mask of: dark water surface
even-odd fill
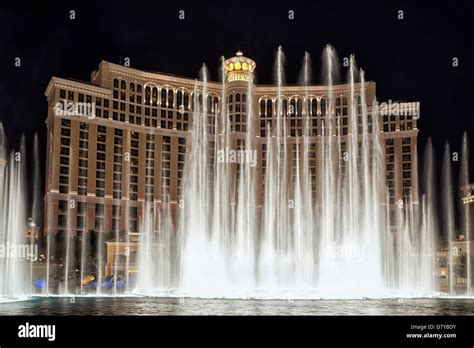
[[[29,300],[5,303],[0,303],[0,315],[474,315],[474,299],[449,298],[425,299],[375,299],[353,300],[282,300],[218,299],[127,297],[36,297]]]

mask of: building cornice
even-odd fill
[[[328,85],[311,85],[311,86],[293,85],[289,86],[287,85],[281,87],[281,93],[286,94],[291,93],[301,95],[308,95],[312,94],[321,95],[328,94]],[[271,94],[273,95],[279,92],[279,87],[274,85],[255,85],[255,94],[262,96],[266,94]],[[332,86],[332,92],[334,95],[348,93],[346,92],[350,91],[351,85],[349,84],[340,84]],[[375,87],[375,82],[369,81],[365,83],[365,87],[366,91],[369,87]],[[355,92],[360,92],[362,85],[361,83],[355,83]]]
[[[108,70],[119,75],[131,77],[135,79],[139,79],[150,80],[146,82],[154,82],[160,85],[170,83],[174,83],[176,87],[184,87],[192,90],[196,82],[199,87],[202,87],[203,82],[197,79],[190,78],[156,72],[151,72],[125,66],[105,61],[101,61],[99,69],[103,71]],[[213,89],[220,89],[222,84],[214,81],[207,81],[207,87]]]
[[[53,89],[57,87],[61,88],[66,88],[70,90],[75,90],[79,92],[85,92],[94,94],[103,97],[108,97],[112,94],[112,90],[102,87],[89,84],[85,82],[81,82],[73,80],[61,78],[53,76],[50,81],[45,91],[45,95],[48,99]]]

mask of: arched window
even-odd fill
[[[342,98],[338,97],[336,99],[336,106],[340,106],[341,104],[341,99]]]
[[[187,111],[189,108],[189,94],[188,92],[184,92],[184,107]]]
[[[207,111],[208,113],[212,112],[212,98],[211,96],[207,96],[207,106],[206,104]]]
[[[121,89],[126,89],[126,81],[125,80],[121,80]]]
[[[142,88],[141,84],[137,84],[136,89],[137,93],[142,93]]]
[[[311,109],[311,101],[308,97],[305,101],[305,110],[304,110],[307,117],[310,113]]]
[[[202,111],[203,107],[203,98],[202,94],[198,94],[198,108],[195,109],[197,109],[201,111]]]
[[[181,91],[177,91],[177,97],[176,95],[177,100],[177,104],[179,108],[182,104],[183,106],[183,92]]]
[[[260,102],[260,116],[264,116],[265,114],[265,102],[266,101],[262,100]]]
[[[152,104],[155,106],[157,106],[158,102],[158,89],[155,87],[153,87],[152,92]]]
[[[134,92],[135,90],[135,85],[132,81],[129,86],[130,91]]]
[[[233,95],[231,95],[233,94],[229,95],[228,100],[229,103],[232,103],[233,101]]]
[[[150,104],[151,94],[151,89],[148,85],[146,88],[145,86],[145,104],[148,105]]]
[[[168,92],[168,107],[171,108],[174,106],[174,94],[173,90],[170,89]]]
[[[290,107],[289,112],[288,112],[290,116],[294,116],[296,113],[296,101],[297,100],[294,99],[290,100]]]
[[[302,101],[303,100],[299,99],[297,101],[297,115],[300,116],[302,115]]]
[[[315,97],[312,101],[312,116],[316,116],[317,114],[317,100]]]
[[[288,113],[288,101],[287,99],[283,99],[282,102],[283,115],[287,115]]]
[[[267,117],[272,117],[273,115],[272,104],[272,100],[270,99],[268,100],[267,101]]]
[[[114,88],[118,88],[119,86],[119,81],[116,77],[113,82],[113,84]]]
[[[240,102],[241,100],[241,96],[238,92],[236,95],[236,102]]]
[[[242,102],[246,102],[246,94],[242,94]]]
[[[343,105],[347,105],[347,97],[343,97],[342,102]]]
[[[321,99],[320,105],[321,107],[321,116],[325,116],[326,114],[326,99]]]
[[[162,88],[161,93],[161,103],[162,107],[166,107],[167,94],[167,90],[164,88]]]
[[[213,110],[215,114],[218,110],[219,109],[218,106],[219,100],[218,102],[218,97],[214,97],[213,100],[213,104],[214,108]]]

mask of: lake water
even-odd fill
[[[272,315],[474,315],[474,298],[435,298],[401,299],[326,300],[268,300],[246,299],[207,299],[185,298],[135,297],[35,297],[22,301],[0,303],[0,315],[125,315]]]

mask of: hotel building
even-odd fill
[[[65,233],[68,225],[73,234],[83,231],[112,232],[137,232],[144,202],[152,202],[157,207],[166,203],[177,206],[183,193],[184,167],[192,130],[192,114],[195,79],[146,71],[102,61],[97,70],[92,72],[90,83],[56,77],[52,77],[45,92],[48,103],[46,123],[48,133],[45,202],[45,233]],[[215,134],[215,122],[223,118],[222,104],[228,111],[233,149],[242,148],[248,133],[251,129],[257,153],[257,170],[262,178],[265,171],[266,129],[276,125],[276,98],[278,90],[276,85],[253,85],[251,99],[248,95],[248,78],[256,69],[255,62],[239,53],[226,61],[225,103],[222,103],[222,83],[209,81],[207,85],[207,134]],[[402,111],[399,115],[387,114],[380,117],[379,123],[385,160],[386,181],[390,204],[394,205],[411,194],[414,202],[418,203],[417,158],[417,117],[412,113]],[[281,90],[289,145],[294,150],[305,132],[309,135],[309,167],[313,183],[312,190],[315,197],[318,189],[318,169],[317,162],[322,126],[328,110],[328,86],[284,85]],[[334,128],[344,143],[350,131],[350,84],[333,85]],[[361,113],[361,90],[364,89],[369,111],[376,94],[376,82],[370,81],[355,86],[357,97],[357,115]],[[251,128],[246,114],[251,101],[254,116]],[[258,204],[262,203],[262,180],[259,184]],[[369,114],[368,131],[372,133],[372,120]],[[198,82],[198,89],[202,89],[202,83]],[[296,151],[289,151],[294,158]],[[417,109],[420,103],[412,103]]]
[[[437,266],[435,271],[435,275],[438,283],[438,290],[446,292],[450,291],[450,279],[453,282],[452,287],[455,294],[467,294],[465,293],[474,287],[474,270],[470,266],[474,264],[474,247],[472,225],[474,221],[474,184],[470,184],[461,188],[462,192],[461,201],[465,209],[464,225],[461,230],[462,231],[451,244],[451,249],[445,248],[436,253],[436,258]],[[449,266],[450,252],[452,252],[452,257],[453,267]],[[453,274],[450,278],[450,269],[452,269]],[[471,232],[468,235],[467,231]],[[470,277],[468,273],[470,270]],[[469,280],[471,283],[469,287]]]

